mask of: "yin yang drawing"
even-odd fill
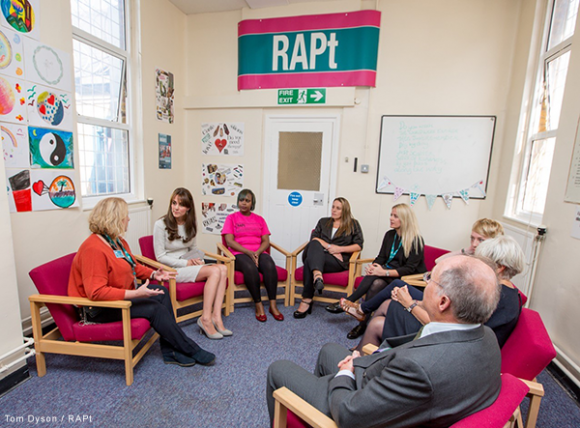
[[[70,169],[74,167],[73,158],[73,136],[71,132],[43,128],[29,127],[29,136],[31,163],[32,168]]]

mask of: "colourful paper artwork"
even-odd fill
[[[26,104],[25,95],[23,89],[24,82],[15,78],[0,76],[0,121],[4,121],[21,124],[26,124],[27,122]]]
[[[7,169],[6,171],[8,196],[10,212],[26,212],[32,210],[31,187],[30,170],[26,169],[22,170],[13,170]]]
[[[459,190],[459,194],[463,201],[468,205],[469,203],[469,188],[465,189]]]
[[[174,110],[173,106],[174,98],[174,78],[172,73],[157,69],[156,70],[156,115],[158,120],[169,123],[174,123]]]
[[[446,193],[442,195],[444,201],[448,209],[451,209],[451,205],[453,200],[453,195],[450,193]]]
[[[403,194],[405,190],[403,188],[396,186],[395,189],[393,199],[394,197],[393,201],[395,201]]]
[[[243,178],[244,176],[243,165],[215,164],[202,164],[202,191],[203,195],[232,196],[236,196],[243,187]]]
[[[72,107],[72,98],[70,93],[32,83],[27,83],[25,92],[28,120],[30,126],[44,127],[48,126],[71,131],[73,130],[73,123],[72,114],[74,109]]]
[[[418,198],[419,198],[421,194],[419,193],[411,192],[410,195],[410,205],[413,206],[416,202]]]
[[[159,169],[171,169],[171,161],[172,157],[171,155],[172,151],[171,140],[171,135],[169,135],[158,133],[159,147]]]
[[[427,202],[429,212],[432,208],[437,198],[437,195],[431,194],[425,196]]]
[[[202,152],[204,155],[241,156],[244,154],[244,123],[203,123],[201,129]]]
[[[25,72],[26,80],[68,92],[72,92],[72,80],[70,59],[70,55],[63,51],[48,46],[31,39],[25,37],[24,44],[25,61],[26,65]]]
[[[0,18],[3,25],[28,36],[38,39],[39,35],[37,21],[39,14],[39,10],[40,0],[0,0]]]
[[[29,127],[28,129],[31,164],[32,168],[68,169],[74,167],[74,159],[73,136],[72,132],[63,131],[52,129]]]
[[[4,28],[0,28],[0,73],[11,77],[22,78],[24,74],[23,53],[23,47],[22,36],[17,33]]]
[[[238,210],[237,206],[236,204],[216,203],[202,203],[202,219],[203,233],[220,235],[226,218],[228,215]]]
[[[6,168],[30,168],[30,161],[28,135],[27,126],[4,123],[0,125],[4,163]]]
[[[35,211],[44,210],[49,210],[61,208],[68,208],[72,206],[78,206],[78,202],[76,194],[76,187],[73,180],[73,175],[59,171],[31,170],[32,194],[32,206]]]

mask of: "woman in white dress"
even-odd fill
[[[200,329],[209,339],[220,339],[226,336],[231,336],[232,332],[224,327],[221,314],[226,289],[227,267],[222,264],[205,265],[203,258],[204,253],[196,247],[195,240],[197,229],[196,216],[193,198],[190,192],[184,188],[177,188],[172,194],[167,214],[155,222],[154,229],[154,247],[155,255],[158,261],[177,270],[176,282],[196,282],[205,281],[202,316],[198,319],[197,323]]]

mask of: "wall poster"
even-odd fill
[[[202,221],[203,233],[220,235],[226,218],[230,214],[235,213],[238,209],[237,204],[215,203],[202,203]]]
[[[174,98],[174,77],[172,73],[164,71],[160,69],[156,69],[156,115],[158,120],[172,124],[174,121],[174,110],[173,106]]]
[[[243,165],[235,164],[208,164],[202,163],[202,195],[208,195],[231,196],[236,196],[243,187],[243,178],[244,174],[243,169]]]
[[[206,155],[241,156],[244,154],[244,123],[203,123],[201,129],[202,154]]]
[[[159,147],[159,169],[171,169],[172,150],[171,141],[171,135],[164,134],[158,133]]]

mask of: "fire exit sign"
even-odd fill
[[[310,89],[278,89],[278,105],[293,104],[325,104],[326,100],[326,89],[322,88],[314,88]]]

